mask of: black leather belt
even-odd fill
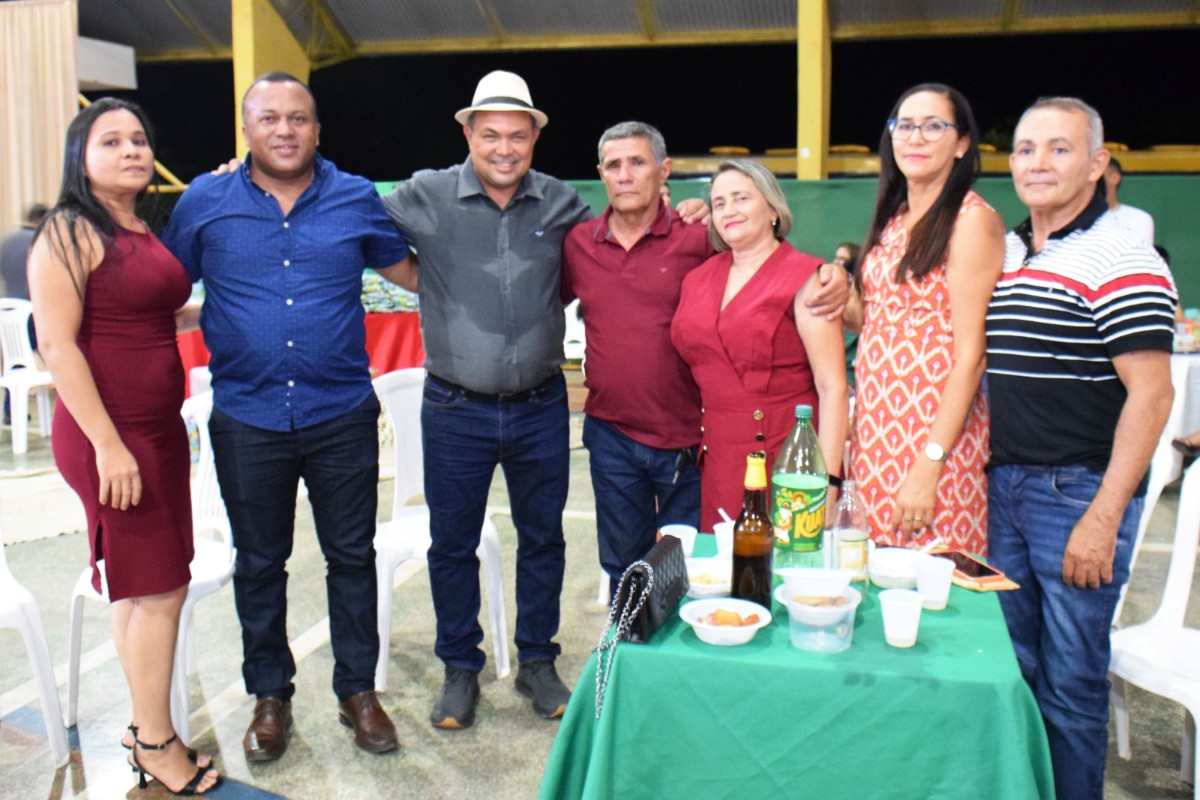
[[[513,393],[489,394],[477,392],[435,375],[427,372],[427,377],[437,385],[445,389],[461,393],[466,399],[477,402],[499,404],[523,402],[540,392],[549,388],[558,375],[551,376],[538,385],[530,389]]]

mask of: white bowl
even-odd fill
[[[917,551],[900,547],[877,547],[870,553],[868,561],[868,573],[874,585],[886,589],[911,589],[916,587],[916,565],[919,554]]]
[[[707,598],[692,601],[682,606],[679,612],[681,618],[691,626],[702,641],[710,644],[722,646],[733,646],[745,644],[752,640],[756,631],[773,621],[771,612],[759,604],[746,600],[735,598]],[[755,624],[739,626],[720,626],[712,625],[699,621],[718,609],[736,612],[745,618],[752,614],[757,614],[759,618]]]
[[[811,626],[823,627],[839,624],[848,616],[852,621],[861,600],[861,595],[857,589],[845,587],[839,595],[847,598],[848,602],[840,605],[812,605],[796,601],[795,597],[785,585],[777,586],[774,594],[775,600],[786,607],[790,618]]]
[[[689,581],[688,596],[694,598],[714,597],[728,595],[731,589],[732,559],[719,557],[705,558],[690,557],[685,559]]]
[[[781,578],[789,596],[835,597],[841,594],[850,583],[855,574],[854,570],[801,567],[785,567],[773,571]]]

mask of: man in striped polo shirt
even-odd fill
[[[1176,292],[1167,266],[1113,218],[1096,186],[1109,162],[1098,112],[1076,98],[1042,98],[1026,111],[1017,125],[1010,162],[1017,194],[1031,214],[1007,236],[1004,271],[992,297],[987,320],[987,377],[990,396],[992,457],[989,469],[989,559],[1022,587],[999,596],[1021,669],[1039,704],[1047,728],[1058,798],[1101,798],[1107,746],[1109,631],[1121,587],[1128,579],[1131,553],[1141,510],[1149,461],[1168,414],[1173,394],[1169,366]]]

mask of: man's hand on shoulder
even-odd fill
[[[845,309],[850,293],[850,278],[848,272],[838,265],[827,262],[819,268],[817,273],[819,287],[812,297],[805,302],[812,316],[824,316],[831,321],[841,317]]]
[[[235,172],[240,166],[242,162],[237,157],[229,159],[229,161],[220,165],[209,173],[212,175],[218,176]]]
[[[710,209],[703,199],[697,198],[689,198],[680,201],[676,206],[676,210],[686,224],[699,224],[708,225],[710,217]]]

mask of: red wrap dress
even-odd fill
[[[803,403],[814,406],[814,422],[818,418],[817,394],[809,360],[795,326],[794,297],[823,261],[799,252],[783,241],[724,309],[720,308],[733,256],[727,252],[714,256],[686,277],[671,330],[672,342],[689,367],[700,390],[703,405],[701,451],[701,531],[711,531],[720,518],[716,508],[722,507],[735,518],[741,506],[747,454],[766,450],[769,471],[795,421],[794,406]]]

